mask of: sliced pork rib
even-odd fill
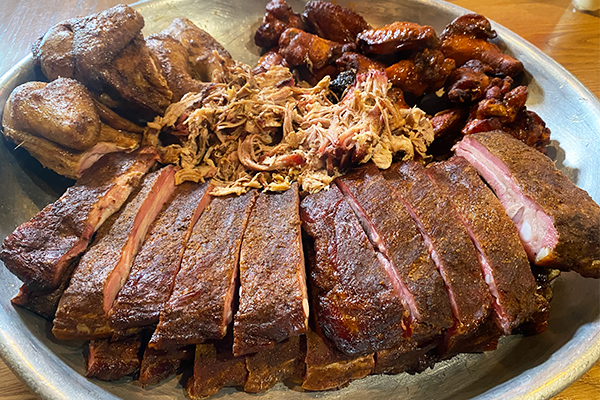
[[[155,385],[175,374],[177,372],[183,361],[193,360],[195,350],[195,346],[186,346],[165,350],[156,350],[146,346],[141,364],[140,371],[140,375],[138,381],[143,387],[150,385]]]
[[[477,252],[466,229],[446,196],[434,186],[421,165],[415,162],[393,164],[384,174],[389,183],[395,190],[404,203],[424,238],[431,256],[444,281],[448,293],[455,322],[455,326],[447,332],[446,350],[450,353],[456,351],[469,351],[469,349],[456,347],[463,339],[471,334],[489,315],[491,304],[491,296],[483,278]]]
[[[421,342],[431,339],[453,325],[453,318],[449,298],[441,276],[430,257],[422,236],[405,207],[374,164],[367,165],[335,181],[357,215],[384,265],[390,280],[403,300],[405,309],[409,310],[410,315],[406,324],[414,341]]]
[[[87,368],[86,377],[91,377],[107,381],[118,380],[126,376],[131,375],[139,371],[140,365],[139,351],[142,344],[139,335],[120,341],[113,342],[109,339],[93,340],[89,342],[89,352],[87,360]]]
[[[289,190],[278,194],[261,193],[257,198],[251,213],[242,244],[240,258],[240,283],[239,308],[234,318],[234,336],[233,351],[235,355],[247,354],[273,347],[277,343],[290,337],[305,333],[308,326],[309,307],[308,303],[301,234],[301,224],[299,216],[299,204],[298,185],[294,183]]]
[[[177,187],[170,200],[152,224],[142,247],[135,258],[128,279],[118,295],[109,313],[109,324],[114,330],[122,332],[132,329],[153,325],[158,323],[160,312],[165,302],[169,299],[176,275],[179,270],[185,247],[194,226],[209,201],[208,189],[209,183],[200,184],[186,182]]]
[[[85,251],[93,235],[109,216],[118,211],[143,176],[156,162],[158,155],[154,149],[145,148],[133,153],[115,153],[104,156],[84,173],[82,177],[55,202],[47,206],[29,221],[23,224],[4,240],[0,257],[6,267],[30,288],[38,290],[55,290],[68,278],[67,268],[74,259]]]
[[[236,287],[239,255],[242,239],[253,204],[257,195],[254,190],[241,196],[217,197],[212,200],[196,224],[186,247],[179,272],[176,277],[172,294],[160,313],[159,323],[149,345],[154,348],[165,348],[181,345],[202,343],[207,339],[222,339],[227,331],[227,327],[233,316],[232,304]]]
[[[135,256],[140,247],[150,225],[175,189],[174,177],[176,169],[172,166],[168,166],[147,176],[138,192],[119,213],[111,217],[111,223],[102,227],[99,231],[90,249],[83,255],[74,272],[69,285],[61,298],[54,322],[53,333],[57,338],[65,340],[76,339],[92,339],[110,337],[112,333],[107,316],[118,293],[126,280]]]
[[[537,265],[566,270],[573,270],[586,277],[600,278],[600,208],[584,190],[578,188],[554,166],[553,162],[543,154],[505,133],[493,131],[468,135],[456,146],[455,152],[473,165],[494,191],[507,212],[517,227],[521,240],[531,262]]]
[[[401,299],[390,281],[384,264],[373,248],[354,213],[337,187],[331,186],[329,190],[320,192],[306,197],[301,204],[301,216],[304,228],[314,241],[315,257],[315,266],[310,270],[311,286],[316,300],[314,309],[323,333],[343,352],[350,355],[367,355],[379,350],[390,348],[398,344],[404,333],[403,322],[406,312],[402,304]]]
[[[243,386],[246,382],[248,373],[246,365],[245,357],[236,357],[229,351],[223,350],[212,344],[200,344],[196,346],[193,372],[193,376],[188,380],[187,387],[187,393],[191,399],[201,399],[216,393],[222,388],[228,386]]]
[[[540,304],[536,296],[537,285],[532,273],[526,254],[520,242],[516,228],[491,190],[484,184],[473,167],[463,157],[454,157],[447,162],[431,164],[426,169],[427,173],[452,202],[478,251],[483,274],[493,298],[493,307],[498,322],[504,334],[508,335],[516,327],[530,320],[532,316],[538,312]]]

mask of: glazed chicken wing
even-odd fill
[[[476,14],[468,14],[459,17],[447,26],[440,37],[441,41],[441,49],[445,56],[455,60],[457,66],[461,66],[470,60],[478,60],[492,67],[494,74],[502,76],[515,76],[523,70],[523,66],[521,62],[509,55],[503,53],[495,44],[488,41],[490,38],[494,38],[497,34],[491,28],[489,21],[483,16]]]
[[[438,38],[433,28],[429,26],[422,26],[418,24],[410,22],[395,22],[377,29],[366,30],[357,35],[357,44],[364,54],[379,54],[377,55],[391,54],[401,50],[416,50],[436,47],[438,43]]]
[[[363,17],[349,9],[333,3],[318,1],[311,1],[306,4],[303,16],[315,33],[322,38],[341,43],[354,43],[358,34],[363,31],[371,28],[366,22]]]
[[[293,12],[292,8],[283,0],[271,0],[266,7],[266,11],[261,24],[255,33],[254,40],[257,46],[265,48],[271,48],[277,46],[281,35],[287,28],[296,28],[302,30],[306,29],[299,14]]]
[[[33,45],[33,52],[36,61],[49,79],[55,79],[59,76],[74,78],[83,83],[89,90],[101,96],[103,102],[111,107],[135,113],[146,120],[157,114],[162,114],[170,103],[172,94],[152,58],[141,33],[144,22],[142,16],[136,11],[125,5],[118,5],[100,13],[81,18],[65,21],[53,27]]]
[[[253,70],[253,74],[258,74],[266,72],[273,66],[278,66],[289,67],[287,62],[279,53],[279,48],[275,47],[264,54],[260,58],[256,66]]]
[[[450,100],[459,103],[465,103],[479,101],[485,96],[485,90],[490,84],[491,78],[486,74],[493,72],[492,68],[486,64],[484,64],[478,60],[470,60],[461,67],[452,71],[446,83],[446,91]]]
[[[352,52],[345,52],[340,58],[336,60],[336,64],[341,70],[345,71],[353,69],[359,74],[368,72],[368,70],[377,70],[384,71],[386,67],[384,64],[370,58],[361,54]]]
[[[438,50],[425,49],[424,51],[416,54],[409,59],[400,61],[392,65],[385,70],[387,76],[391,83],[403,91],[412,93],[416,96],[420,96],[425,92],[434,92],[443,86],[447,78],[454,67],[454,60],[444,57],[443,53]]]
[[[324,39],[312,34],[294,28],[290,28],[282,33],[279,42],[280,53],[290,66],[294,66],[305,65],[310,72],[317,71],[334,62],[341,55],[342,49],[342,45],[338,43]]]

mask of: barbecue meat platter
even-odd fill
[[[578,276],[567,283],[587,288],[600,277],[600,206],[572,181],[578,177],[567,167],[558,170],[551,132],[563,127],[549,125],[529,107],[528,94],[539,90],[522,61],[505,49],[490,21],[481,15],[465,13],[438,28],[408,18],[376,24],[350,7],[319,1],[298,4],[272,0],[247,34],[260,58],[254,64],[237,58],[209,33],[182,15],[154,34],[145,34],[143,14],[126,5],[58,23],[31,45],[38,78],[16,86],[5,103],[2,122],[5,146],[33,157],[65,191],[3,239],[0,255],[3,266],[23,283],[11,304],[47,320],[48,336],[60,346],[79,348],[81,365],[91,382],[114,381],[151,393],[174,379],[191,399],[221,394],[266,393],[283,387],[295,394],[344,393],[364,381],[385,382],[400,376],[434,374],[459,359],[508,351],[510,339],[543,337],[555,304],[555,288],[563,283],[561,275]]]

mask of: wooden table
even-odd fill
[[[484,15],[510,29],[525,38],[561,64],[572,73],[598,97],[600,97],[600,18],[575,11],[569,0],[522,1],[516,0],[452,0],[453,3]],[[30,43],[42,34],[52,25],[66,18],[97,12],[119,3],[119,0],[62,0],[58,2],[50,2],[43,0],[2,0],[0,4],[0,47],[2,54],[0,61],[0,75],[4,74],[7,70],[30,51]],[[555,398],[553,400],[567,400],[600,399],[600,361],[585,375]],[[36,398],[0,360],[0,400],[28,400]]]

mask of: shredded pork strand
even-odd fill
[[[326,77],[313,87],[297,87],[289,69],[278,66],[254,77],[247,65],[233,61],[223,63],[224,67],[214,84],[210,85],[201,93],[188,93],[181,101],[170,106],[163,117],[158,117],[147,126],[144,137],[145,144],[157,146],[164,162],[177,164],[182,168],[176,175],[177,184],[186,181],[203,181],[211,177],[214,185],[213,195],[243,194],[251,188],[273,191],[287,190],[296,180],[305,192],[314,193],[327,188],[332,180],[341,175],[346,168],[372,160],[381,169],[389,168],[395,156],[404,159],[425,159],[427,147],[434,139],[433,129],[424,112],[417,108],[400,108],[386,95],[390,86],[384,73],[375,70],[357,77],[356,82],[338,104],[332,103],[329,88],[330,78]]]

